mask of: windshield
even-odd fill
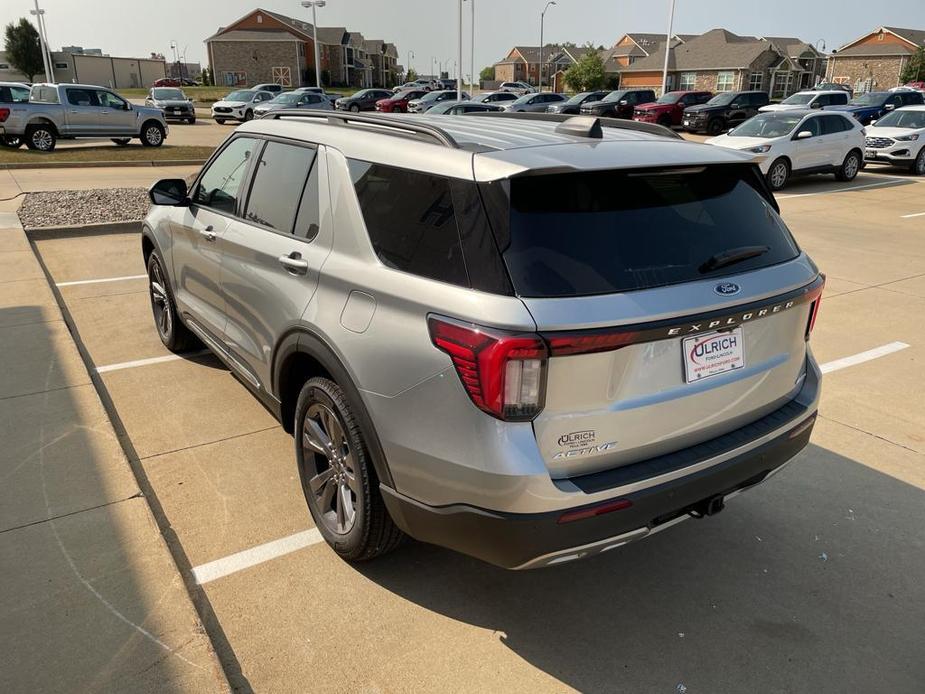
[[[889,95],[888,93],[878,92],[872,92],[854,98],[849,103],[849,105],[856,106],[879,106]]]
[[[683,94],[682,92],[668,92],[662,96],[657,99],[655,103],[662,104],[673,104],[678,102],[682,98]]]
[[[295,93],[286,93],[276,96],[275,98],[271,99],[269,103],[286,104],[290,104],[297,103],[303,95]]]
[[[768,113],[755,116],[728,133],[728,137],[748,137],[771,138],[783,137],[792,131],[802,119],[803,115],[791,115],[784,113]]]
[[[875,127],[895,127],[915,129],[920,129],[925,128],[925,110],[904,110],[900,109],[891,112],[877,121]]]
[[[361,99],[369,95],[370,90],[360,90],[352,95],[350,98],[355,99]]]
[[[614,102],[622,100],[625,96],[628,90],[617,90],[609,93],[602,101],[607,102]]]
[[[717,95],[711,98],[707,103],[707,105],[728,105],[734,100],[736,96],[736,92],[726,92]]]
[[[517,294],[528,297],[559,297],[617,293],[704,279],[729,270],[705,268],[707,259],[735,247],[766,246],[769,251],[738,263],[735,270],[744,272],[794,259],[800,251],[772,204],[757,190],[762,184],[750,165],[722,165],[672,172],[629,172],[620,170],[524,176],[481,186],[487,209],[496,217],[491,221]]]
[[[816,95],[812,93],[796,93],[781,102],[781,103],[787,105],[804,105],[809,104]]]
[[[595,94],[595,92],[582,92],[570,98],[567,102],[570,105],[580,105],[587,99]]]
[[[185,95],[180,89],[164,88],[157,88],[153,90],[153,98],[159,100],[187,100]]]
[[[244,102],[251,101],[255,94],[255,92],[251,90],[240,90],[230,93],[226,98],[226,100],[231,101],[242,101]]]

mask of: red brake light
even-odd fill
[[[544,333],[550,352],[550,356],[563,356],[579,354],[587,354],[618,349],[631,343],[636,338],[636,332],[632,331],[595,333],[591,332],[577,333]]]
[[[592,506],[580,509],[565,512],[559,518],[557,523],[561,524],[589,518],[632,507],[634,503],[628,499],[616,499]]]
[[[814,328],[822,298],[822,293],[824,289],[825,278],[823,275],[823,284],[819,287],[817,296],[812,302],[810,306],[809,316],[805,333],[805,339],[808,340]]]
[[[5,122],[9,116],[11,112],[9,108],[4,107],[0,107],[0,122]]]
[[[430,317],[428,321],[432,341],[435,346],[450,355],[459,377],[470,398],[477,407],[499,419],[518,421],[531,419],[543,409],[545,393],[547,347],[539,335],[508,333],[471,324]]]

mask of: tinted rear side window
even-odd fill
[[[793,259],[800,251],[771,203],[758,190],[757,176],[749,167],[716,166],[675,173],[615,171],[529,176],[483,186],[483,196],[516,293],[526,297],[561,297],[624,292],[738,273]],[[717,254],[747,246],[768,246],[762,255],[715,270],[704,269],[704,263]]]
[[[315,158],[314,148],[291,145],[271,141],[266,144],[256,168],[245,214],[247,220],[287,233],[292,233],[296,214],[307,178]]]
[[[354,160],[350,160],[350,171],[372,245],[379,259],[387,266],[417,275],[463,286],[469,286],[448,178]]]

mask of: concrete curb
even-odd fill
[[[138,167],[183,166],[202,166],[206,160],[160,160],[138,161],[108,161],[86,162],[75,162],[21,163],[0,163],[0,170],[37,169],[46,168],[55,169],[78,168]]]
[[[90,224],[27,228],[25,231],[28,238],[34,240],[44,240],[67,237],[88,236],[128,233],[140,233],[142,225],[141,221],[107,222]]]

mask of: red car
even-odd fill
[[[421,98],[429,92],[423,89],[409,89],[400,92],[389,98],[381,99],[376,102],[375,107],[376,111],[391,113],[390,112],[401,113],[408,111],[408,102],[414,99]]]
[[[160,78],[153,83],[152,87],[181,87],[181,80],[177,78]]]
[[[687,107],[705,103],[714,95],[710,92],[704,91],[672,91],[666,93],[656,101],[639,105],[635,107],[632,119],[641,122],[656,123],[668,127],[681,125],[683,112]]]

